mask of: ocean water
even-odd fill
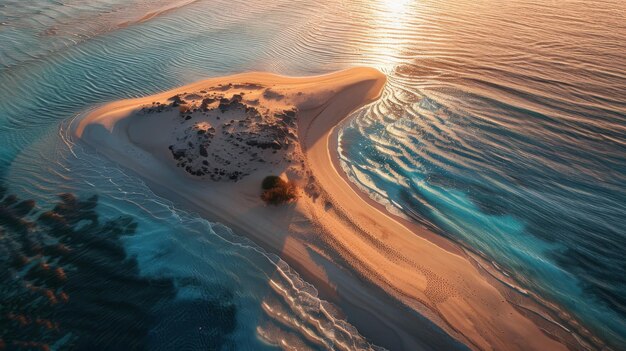
[[[355,113],[340,129],[341,164],[356,184],[397,214],[416,220],[489,260],[537,298],[553,302],[572,315],[614,349],[626,349],[626,55],[626,7],[622,1],[521,1],[499,2],[390,0],[318,1],[226,1],[92,0],[34,1],[0,0],[0,175],[2,182],[1,288],[3,317],[20,310],[1,321],[0,329],[19,340],[43,342],[57,349],[95,344],[94,348],[209,349],[291,349],[377,348],[315,295],[315,290],[282,261],[218,223],[184,211],[154,194],[138,179],[67,138],[67,124],[80,113],[111,100],[146,95],[203,78],[250,70],[262,70],[291,75],[318,74],[357,65],[377,67],[388,75],[388,84],[381,100]],[[458,346],[443,335],[439,345]],[[69,296],[49,295],[60,286]],[[33,204],[28,199],[36,201],[34,214],[23,215]]]

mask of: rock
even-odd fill
[[[241,102],[242,100],[243,99],[241,94],[234,94],[230,100],[231,103],[236,102]]]
[[[172,101],[172,106],[175,107],[179,106],[180,105],[185,103],[185,101],[179,96],[181,95],[176,95],[171,97],[167,100]]]
[[[186,156],[186,154],[185,150],[172,150],[172,154],[175,159],[178,160]]]
[[[271,142],[270,143],[270,147],[276,150],[278,150],[282,148],[282,146],[278,141],[274,140]]]
[[[281,94],[268,88],[263,92],[263,96],[265,99],[272,100],[280,100],[284,98],[284,95]]]
[[[222,113],[223,112],[238,108],[245,109],[246,105],[242,103],[242,99],[241,95],[237,94],[235,94],[231,99],[223,98],[220,99],[220,103],[218,107]]]
[[[208,105],[216,101],[214,98],[204,98],[202,101],[200,108],[201,110],[206,111],[208,110]]]

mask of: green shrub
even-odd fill
[[[277,176],[268,176],[263,180],[262,185],[263,192],[261,195],[261,199],[268,204],[274,205],[278,205],[292,201],[297,198],[296,188],[295,184],[284,180]]]
[[[271,175],[264,178],[262,184],[262,189],[264,190],[268,190],[278,186],[280,186],[287,182],[277,176]]]

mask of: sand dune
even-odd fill
[[[392,347],[410,350],[418,347],[409,317],[415,310],[426,316],[454,337],[473,349],[524,350],[558,350],[567,349],[506,300],[505,296],[481,273],[462,250],[418,226],[390,215],[351,184],[338,165],[335,126],[354,110],[378,98],[386,80],[384,75],[374,69],[354,68],[323,76],[294,78],[262,73],[248,73],[206,80],[144,98],[114,102],[92,112],[75,125],[75,135],[109,158],[134,171],[148,181],[156,192],[202,213],[207,217],[224,223],[282,257],[318,287],[325,297],[345,309],[348,319],[356,319],[349,311],[366,310],[378,318],[358,322],[362,325],[371,324],[369,338],[381,340]],[[275,207],[265,205],[260,198],[261,179],[270,174],[276,174],[299,184],[299,198],[295,202]],[[403,314],[378,293],[378,289],[405,305],[407,312]],[[362,290],[359,284],[377,288]]]

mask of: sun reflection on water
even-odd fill
[[[393,12],[398,12],[404,10],[404,7],[408,4],[410,0],[382,0],[381,3],[382,3]]]
[[[384,68],[388,69],[393,68],[399,64],[402,60],[402,54],[408,49],[408,40],[403,37],[404,29],[414,15],[415,0],[379,0],[372,5],[370,14],[375,40],[373,44],[372,50],[376,51],[377,56],[384,62]]]

